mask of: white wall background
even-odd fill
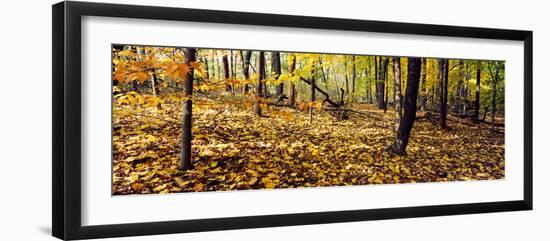
[[[366,2],[353,0],[325,1],[298,1],[294,0],[256,1],[193,0],[181,1],[169,0],[163,1],[141,0],[137,1],[109,0],[109,2],[175,6],[197,8],[319,16],[456,25],[534,30],[534,100],[535,104],[534,125],[534,211],[439,217],[287,227],[154,236],[154,240],[300,240],[362,240],[367,239],[394,240],[543,240],[549,237],[547,230],[550,213],[550,191],[547,173],[550,168],[550,161],[546,160],[545,143],[550,129],[544,124],[549,116],[545,92],[550,90],[550,83],[545,77],[545,55],[549,55],[550,29],[547,14],[548,7],[544,1],[516,1],[512,2],[496,1],[457,0],[445,3],[438,1],[411,1],[403,0]],[[55,1],[26,0],[6,2],[0,9],[1,38],[0,118],[0,240],[54,240],[50,235],[51,225],[51,6]],[[153,237],[130,237],[115,240],[151,240]]]

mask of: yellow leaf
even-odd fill
[[[218,164],[218,162],[216,161],[214,161],[210,163],[210,167],[212,167],[212,168],[217,166]]]
[[[132,183],[139,179],[139,175],[137,174],[131,174],[130,177],[130,182]]]
[[[176,182],[178,186],[182,187],[186,186],[189,182],[188,181],[184,181],[184,180],[178,177],[174,178],[174,179]]]
[[[196,183],[193,188],[193,189],[195,192],[199,192],[203,190],[203,184],[201,183]]]
[[[265,188],[269,189],[273,189],[275,186],[275,185],[271,179],[266,177],[265,177],[263,178],[262,178],[261,182],[262,182]]]
[[[167,185],[168,184],[164,184],[159,186],[158,186],[153,189],[154,191],[159,192],[165,189],[166,189]]]
[[[134,183],[131,185],[134,190],[140,190],[144,185],[145,184],[139,183]]]
[[[257,179],[258,178],[254,177],[248,182],[248,185],[254,185],[256,183]]]
[[[128,49],[127,49],[125,50],[124,50],[120,52],[119,53],[120,56],[127,56],[131,57],[136,55],[137,54],[133,52]]]

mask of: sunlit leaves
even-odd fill
[[[113,51],[113,190],[114,194],[132,194],[285,188],[350,185],[496,179],[504,177],[504,162],[503,135],[489,137],[483,126],[474,127],[451,122],[452,129],[443,132],[432,125],[433,120],[427,118],[416,122],[408,148],[408,155],[404,157],[390,155],[385,149],[395,138],[392,108],[386,114],[363,103],[366,91],[375,81],[372,56],[332,55],[281,53],[282,74],[277,76],[270,64],[270,53],[266,52],[266,79],[258,80],[257,54],[253,56],[247,79],[242,71],[238,51],[200,50],[196,61],[187,64],[181,48],[133,47]],[[193,169],[185,171],[178,170],[181,149],[182,103],[193,101],[192,151]],[[326,91],[332,100],[347,103],[345,107],[366,115],[353,115],[345,119],[335,117],[324,96],[317,93],[317,101],[310,101],[310,86],[300,79],[316,79],[317,87]],[[423,94],[435,93],[437,67],[433,59],[428,59],[426,67],[428,73]],[[500,67],[500,63],[491,65],[484,63],[482,67],[482,102],[487,100],[491,78],[490,73]],[[294,104],[290,108],[280,94],[272,95],[276,85],[284,84],[284,95],[288,94],[287,85],[293,83],[298,94]],[[466,76],[456,68],[451,70],[450,92],[451,98],[457,88],[455,79]],[[189,96],[182,94],[182,81],[192,76],[194,94]],[[227,54],[233,67],[227,77],[220,63],[223,54]],[[475,86],[475,65],[471,60],[465,82]],[[356,69],[356,91],[348,90],[354,65]],[[252,115],[253,105],[262,108],[262,118]],[[267,93],[257,93],[261,84],[267,87]],[[296,70],[290,74],[288,66],[296,62]],[[386,85],[388,93],[392,93],[392,86]],[[401,64],[406,65],[406,58],[401,58]],[[406,68],[402,68],[402,75],[406,77]],[[497,88],[504,88],[502,81]],[[388,79],[394,74],[390,70]],[[309,122],[309,111],[313,121]]]
[[[184,79],[191,70],[191,69],[188,64],[172,63],[170,64],[169,64],[165,67],[166,75],[173,79],[177,81],[180,81]]]
[[[336,121],[324,111],[316,114],[316,122],[312,125],[307,124],[307,112],[291,109],[266,107],[266,118],[252,118],[249,108],[236,105],[200,105],[203,100],[197,99],[194,111],[193,170],[183,172],[178,169],[181,126],[177,124],[181,115],[180,98],[163,98],[163,111],[141,105],[131,107],[125,104],[118,106],[114,122],[115,133],[113,137],[114,162],[113,169],[114,190],[116,194],[146,193],[193,192],[224,190],[260,189],[347,185],[426,182],[488,179],[498,179],[504,176],[503,134],[493,138],[480,128],[472,128],[467,125],[451,122],[452,130],[445,132],[438,131],[428,120],[417,121],[406,157],[394,156],[383,150],[394,139],[393,124],[393,113],[376,112],[369,106],[357,106],[359,110],[371,113],[374,118],[354,118],[344,121]],[[120,116],[122,110],[136,108],[132,115]],[[317,104],[304,102],[308,109]],[[174,120],[174,123],[156,119],[158,118]]]

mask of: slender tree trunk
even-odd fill
[[[404,113],[398,129],[395,143],[389,149],[394,153],[400,155],[406,154],[406,147],[408,143],[410,136],[411,131],[413,127],[416,116],[416,107],[418,91],[419,86],[421,62],[420,58],[409,58],[408,65],[406,91],[404,103]]]
[[[370,105],[371,101],[371,97],[370,99],[371,91],[370,81],[369,72],[369,67],[368,65],[365,69],[365,88],[366,94],[365,98],[368,104],[369,103]]]
[[[351,92],[353,93],[355,92],[356,80],[356,57],[354,54],[352,57],[353,61],[352,59],[352,83]]]
[[[296,57],[297,56],[293,55],[291,56],[291,60],[289,64],[289,71],[291,76],[292,76],[291,80],[289,84],[289,104],[290,106],[294,106],[295,104],[296,93],[295,86],[294,81],[295,83],[294,77],[295,79],[295,72],[294,74],[296,67]]]
[[[251,57],[252,51],[246,51],[244,58],[243,57],[242,51],[240,51],[241,55],[241,57],[243,60],[242,69],[243,75],[245,79],[245,80],[249,80],[250,77],[249,72],[250,61]],[[245,94],[249,92],[250,88],[251,87],[247,84],[245,84],[244,88],[244,92]]]
[[[272,73],[274,73],[273,79],[275,79],[277,80],[281,74],[281,68],[280,57],[280,53],[278,52],[272,52]],[[283,83],[279,83],[276,88],[276,96],[280,96],[283,95],[284,91],[284,85]]]
[[[446,122],[447,108],[447,103],[448,69],[448,60],[446,59],[438,59],[438,63],[439,69],[438,74],[440,101],[440,106],[439,110],[440,118],[440,126],[443,130],[447,128]]]
[[[265,73],[265,61],[264,52],[260,50],[258,57],[258,74],[259,72],[258,85],[256,94],[255,107],[255,114],[260,117],[262,116],[261,101],[264,93],[263,89],[266,76]]]
[[[420,105],[420,110],[423,111],[425,110],[426,101],[425,99],[427,98],[426,93],[426,89],[427,69],[427,62],[426,58],[422,58],[421,61],[422,66],[421,73],[421,84],[420,99],[421,107]]]
[[[216,70],[217,76],[216,74],[217,79],[221,79],[222,74],[221,73],[220,63],[220,59],[216,53]]]
[[[375,92],[377,107],[378,109],[382,109],[383,102],[382,100],[383,94],[382,96],[380,95],[381,91],[379,89],[380,85],[379,84],[379,71],[380,73],[379,66],[379,58],[381,57],[374,56],[375,68],[375,79],[374,77],[375,85]]]
[[[314,74],[312,74],[311,81],[311,94],[310,99],[311,103],[310,107],[309,108],[309,122],[310,126],[312,124],[313,116],[313,108],[311,105],[313,105],[313,101],[314,103],[316,99],[316,79]]]
[[[459,116],[461,116],[465,113],[462,113],[463,106],[463,88],[465,76],[465,65],[463,60],[459,60],[460,77],[458,79],[456,97],[457,95],[456,103],[455,108],[456,106],[456,112],[457,112]]]
[[[235,51],[231,50],[232,67],[232,77],[235,78],[237,77],[237,70],[236,72],[237,64],[237,55],[233,52]]]
[[[347,62],[346,65],[345,69],[346,69],[344,76],[345,78],[345,95],[349,95],[350,91],[349,82],[348,75],[347,66]]]
[[[222,59],[223,63],[224,76],[224,80],[226,81],[225,87],[226,85],[226,91],[232,91],[232,87],[230,83],[229,82],[230,75],[229,64],[228,58],[227,54],[224,54]]]
[[[365,94],[364,98],[367,103],[369,103],[369,87],[370,89],[369,82],[369,67],[370,65],[367,59],[366,62],[367,60],[364,72],[365,78]]]
[[[385,109],[387,104],[385,100],[385,86],[386,74],[387,66],[389,61],[388,58],[381,57],[377,57],[378,61],[377,66],[378,64],[376,83],[376,89],[377,105],[378,109]]]
[[[466,115],[468,102],[469,80],[469,66],[467,62],[465,64],[464,84],[464,86],[462,90],[462,110],[461,110],[463,115]]]
[[[154,96],[156,96],[160,95],[159,88],[159,81],[158,76],[156,72],[156,70],[154,70],[150,72],[151,78],[150,77],[151,81],[152,92]],[[142,55],[145,59],[147,57],[147,53],[145,49],[146,48],[142,48],[136,47],[136,51],[137,53]],[[143,61],[141,58],[140,61]]]
[[[492,104],[491,113],[491,133],[493,134],[495,133],[494,122],[495,124],[496,108],[496,92],[497,84],[499,80],[499,76],[500,66],[497,62],[496,67],[495,76],[493,77],[492,86],[492,101],[491,106]]]
[[[384,78],[384,83],[385,89],[384,94],[385,92],[384,101],[384,113],[388,112],[387,111],[388,105],[389,85],[389,78],[387,73],[387,69],[385,69]],[[389,60],[389,57],[388,58]]]
[[[192,100],[191,100],[193,88],[193,75],[194,71],[191,64],[196,60],[196,49],[191,48],[184,49],[185,60],[185,64],[189,66],[190,70],[185,76],[183,80],[183,95],[185,99],[183,105],[183,127],[182,149],[181,153],[182,153],[180,164],[180,169],[184,170],[188,170],[192,168],[191,156],[192,124]]]
[[[152,70],[154,71],[151,74],[151,82],[153,95],[156,96],[160,95],[159,91],[158,82],[158,78],[156,72],[156,70]]]
[[[432,88],[432,104],[431,108],[432,110],[436,110],[437,98],[439,92],[438,91],[438,83],[433,83]]]
[[[401,70],[400,57],[393,57],[393,61],[394,77],[394,106],[396,118],[396,122],[395,129],[397,131],[402,117],[401,102],[402,95],[401,92]]]
[[[480,101],[480,93],[481,75],[481,62],[478,61],[477,65],[476,80],[476,87],[475,106],[475,110],[473,119],[475,123],[478,123],[479,121]]]
[[[206,69],[205,74],[206,72],[206,76],[204,76],[205,79],[209,79],[210,78],[209,73],[209,65],[208,58],[206,57],[204,57],[205,69]]]

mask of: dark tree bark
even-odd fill
[[[492,83],[491,111],[491,133],[494,134],[495,132],[495,118],[497,109],[496,102],[497,83],[499,82],[500,77],[499,77],[501,65],[498,62],[494,64],[496,70],[493,73],[491,70],[492,79]]]
[[[311,90],[310,88],[311,93],[310,100],[312,105],[316,98],[316,81],[315,74],[310,75],[312,76],[310,82]],[[309,108],[309,124],[312,124],[313,114],[313,108],[311,105]]]
[[[182,150],[182,154],[180,164],[180,169],[184,170],[188,170],[192,168],[191,155],[192,126],[192,100],[189,98],[192,97],[193,89],[193,75],[194,71],[191,64],[192,62],[196,61],[196,49],[192,48],[187,48],[183,50],[185,57],[185,62],[190,68],[189,72],[185,76],[183,80],[183,94],[186,99],[183,104],[183,127]]]
[[[439,110],[440,118],[440,126],[443,130],[447,128],[446,121],[447,112],[448,82],[448,64],[449,60],[447,59],[438,59],[438,65],[439,69],[438,74],[439,88],[440,106]]]
[[[404,105],[404,113],[397,132],[396,139],[395,143],[388,148],[394,153],[400,155],[406,154],[406,147],[408,143],[410,136],[411,131],[413,127],[416,116],[416,107],[419,84],[420,76],[421,61],[420,58],[409,58],[408,63],[408,71],[406,91]]]
[[[291,79],[292,79],[289,84],[289,104],[290,106],[294,106],[295,104],[296,92],[295,87],[294,80],[296,65],[296,56],[292,54],[291,61],[289,64],[289,71],[292,77]]]
[[[256,94],[256,98],[254,107],[255,109],[255,114],[260,117],[262,116],[262,111],[260,103],[262,99],[264,93],[263,89],[266,76],[265,71],[265,59],[264,52],[260,50],[258,57],[258,74],[259,72],[258,84]]]
[[[350,87],[348,75],[349,74],[347,68],[348,64],[346,61],[345,66],[345,82],[346,94],[348,94],[349,96],[350,91]],[[347,62],[347,57],[346,60]]]
[[[382,104],[380,101],[379,94],[379,83],[378,85],[379,79],[379,57],[375,56],[374,59],[374,72],[375,70],[374,77],[374,84],[375,90],[376,104],[379,109]]]
[[[381,57],[377,57],[378,61],[377,65],[378,69],[377,68],[376,87],[376,91],[377,105],[378,109],[385,109],[387,104],[385,100],[385,86],[387,67],[389,62],[388,58]]]
[[[384,113],[388,112],[387,111],[388,104],[389,86],[389,78],[387,73],[387,70],[385,70],[386,72],[384,75],[384,84],[385,88],[384,107]],[[389,57],[388,58],[389,60]]]
[[[401,68],[400,57],[393,57],[393,61],[394,77],[394,104],[396,123],[395,130],[398,130],[399,125],[402,117],[401,100],[402,96],[401,91]]]
[[[242,70],[245,80],[247,80],[250,78],[249,71],[250,61],[252,53],[252,51],[246,51],[246,53],[244,57],[242,51],[240,51],[241,57],[243,59],[242,66]],[[247,84],[245,84],[244,88],[244,92],[245,94],[249,92],[250,88],[251,87]]]
[[[232,87],[230,83],[228,82],[230,77],[229,63],[227,54],[224,54],[222,59],[223,63],[224,77],[225,82],[226,80],[226,91],[232,91]]]
[[[475,110],[473,119],[475,123],[478,123],[479,121],[480,101],[480,93],[481,75],[481,62],[478,61],[477,65],[476,80],[476,89],[475,106]]]
[[[322,57],[319,57],[319,61],[318,65],[321,73],[321,77],[323,82],[325,85],[325,89],[328,89],[328,81],[327,77],[328,73],[326,75],[325,72],[323,65]]]
[[[330,97],[328,93],[320,88],[316,85],[314,87],[316,91],[323,95],[326,98],[322,101],[325,102],[326,102],[332,106],[337,108],[342,106],[341,105],[341,104],[334,101],[330,99]],[[300,77],[301,80],[307,84],[309,85],[313,84],[308,80],[302,77]],[[343,89],[339,89],[343,92],[345,91]]]
[[[272,59],[272,71],[274,74],[273,78],[276,79],[278,79],[281,74],[281,68],[280,57],[280,53],[278,52],[272,52],[271,61]],[[283,83],[279,83],[276,88],[276,96],[280,96],[284,94],[284,85]]]

